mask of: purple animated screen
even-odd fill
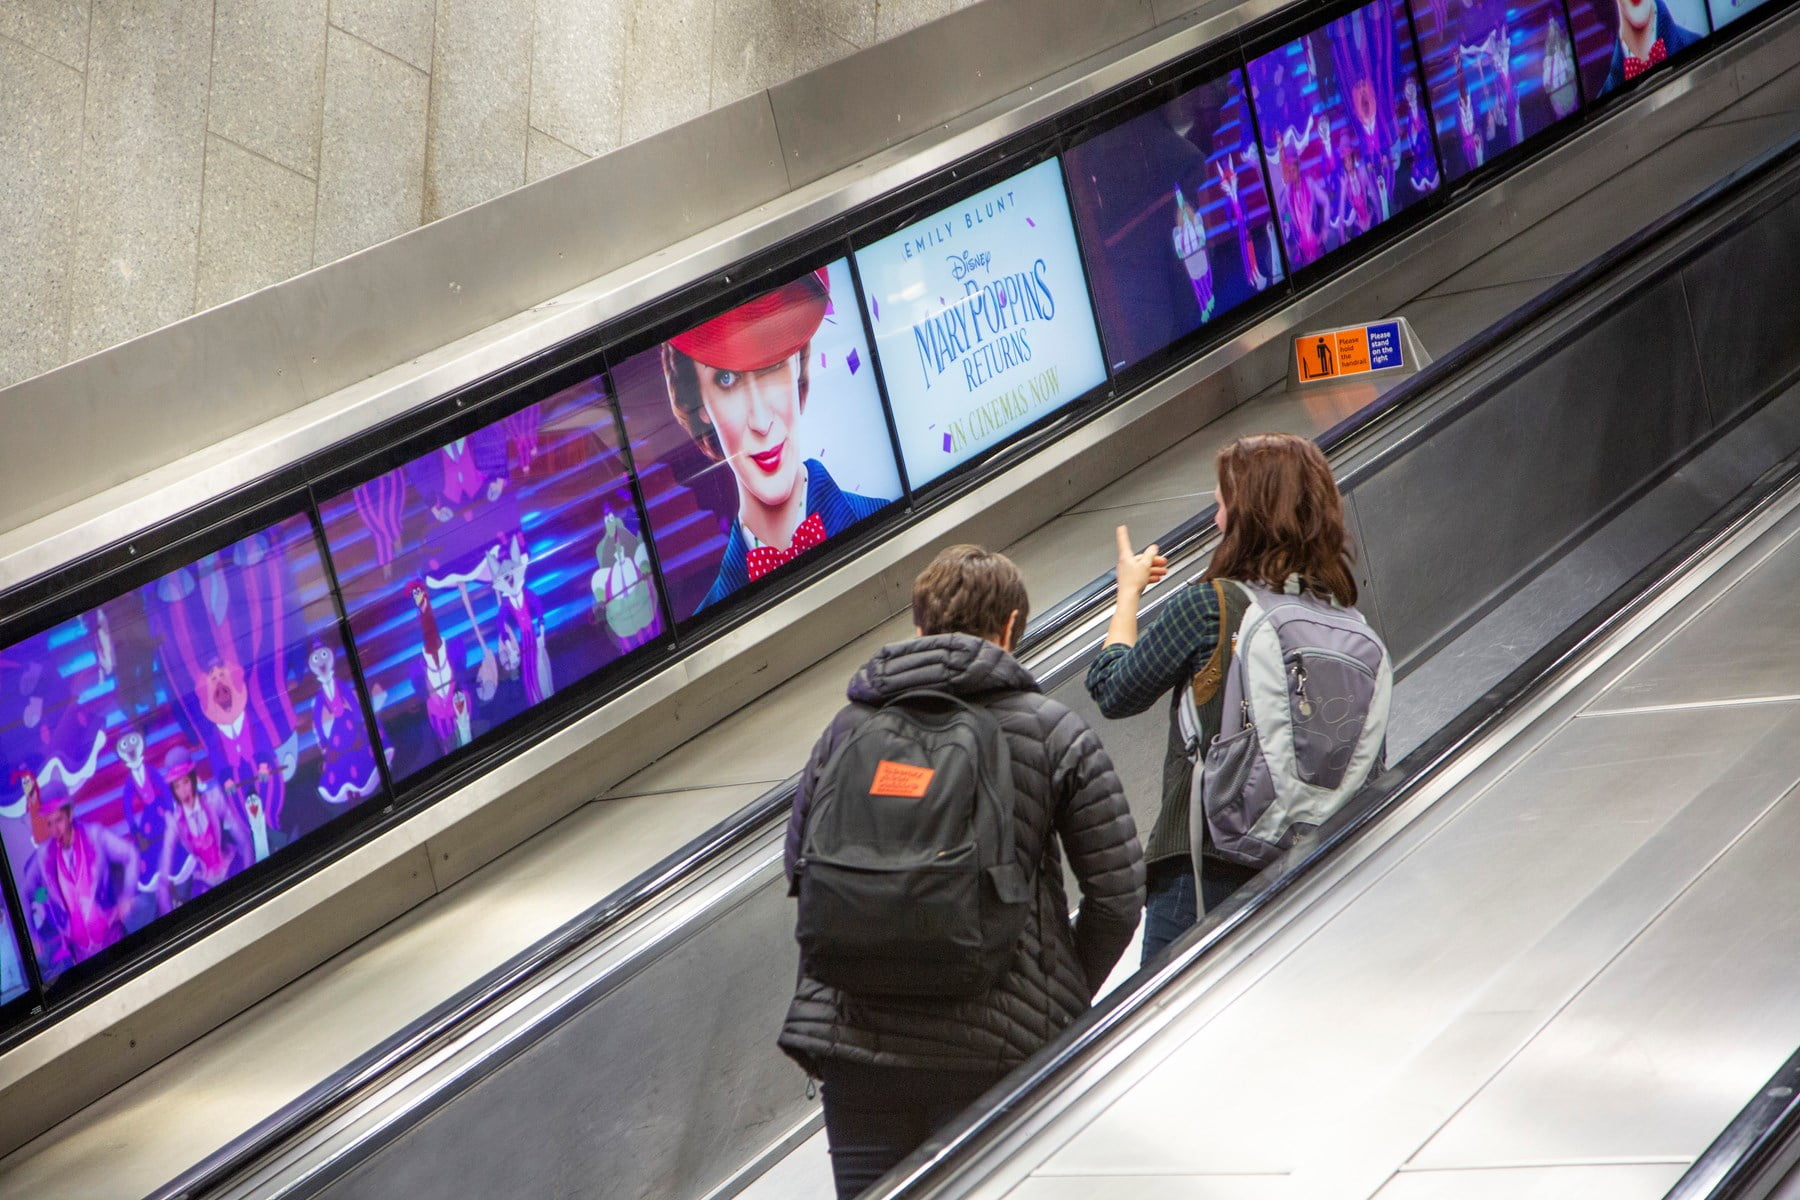
[[[1420,86],[1404,0],[1376,0],[1253,60],[1249,67],[1253,101],[1282,234],[1292,268],[1308,265],[1436,190],[1441,183],[1430,118]]]
[[[445,444],[321,505],[325,535],[393,775],[403,779],[662,633],[658,601],[616,429],[602,381],[598,376]]]
[[[1583,88],[1590,102],[1611,93],[1656,68],[1709,35],[1711,27],[1704,0],[1567,0]]]
[[[1561,0],[1414,0],[1413,8],[1442,163],[1449,178],[1458,178],[1578,110],[1581,100],[1575,51]]]
[[[16,938],[13,920],[14,915],[9,900],[0,913],[0,1006],[8,1003],[24,994],[28,988],[24,968]]]
[[[0,837],[24,907],[34,952],[46,982],[383,790],[362,708],[354,692],[310,521],[297,515],[3,650],[0,656]]]
[[[676,620],[685,620],[882,510],[903,493],[847,259],[836,261],[771,290],[614,366],[613,373],[662,573]]]
[[[1282,277],[1282,264],[1240,73],[1235,70],[1079,144],[1063,156],[1105,345],[1114,369],[1128,367],[1247,300]]]

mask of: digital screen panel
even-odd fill
[[[656,588],[603,378],[597,376],[447,443],[320,505],[326,539],[387,754],[397,780],[413,774],[663,633]]]
[[[1709,7],[1712,29],[1718,30],[1751,11],[1762,6],[1767,0],[1710,0]]]
[[[1696,44],[1711,32],[1705,0],[1567,0],[1582,81],[1589,103],[1624,86]]]
[[[1416,0],[1413,8],[1443,168],[1450,179],[1461,177],[1578,110],[1581,102],[1574,48],[1561,0]],[[1404,85],[1409,115],[1417,102],[1416,87],[1409,82]]]
[[[677,622],[704,611],[884,509],[903,493],[847,260],[839,260],[759,295],[613,367],[613,373],[664,581]]]
[[[265,529],[0,652],[0,830],[39,965],[47,982],[383,790],[362,706],[353,689],[317,543],[307,517],[297,516]]]
[[[1404,0],[1376,0],[1252,60],[1249,68],[1253,101],[1283,239],[1292,269],[1310,264],[1435,191],[1441,182],[1428,108],[1420,84]]]
[[[1064,153],[1063,158],[1106,351],[1115,369],[1128,367],[1232,309],[1282,278],[1282,263],[1240,72],[1234,70],[1187,92],[1168,103],[1100,133]]]
[[[1050,159],[855,252],[908,478],[916,488],[1057,411],[1106,380],[1106,373],[1059,165]]]
[[[17,941],[10,905],[9,901],[0,908],[0,1005],[7,1004],[25,994],[28,989],[27,977]]]

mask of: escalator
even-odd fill
[[[1286,955],[1263,947],[1313,943],[1324,895],[1346,908],[1340,882],[1409,847],[1465,806],[1434,802],[1454,785],[1510,771],[1475,763],[1474,748],[1512,745],[1515,728],[1570,700],[1544,691],[1623,638],[1643,637],[1697,588],[1698,570],[1777,530],[1800,437],[1800,339],[1767,318],[1800,235],[1800,163],[1791,147],[1735,177],[1523,308],[1325,436],[1346,489],[1372,611],[1401,665],[1391,772],[1370,795],[1110,998],[1063,1041],[1000,1086],[966,1121],[883,1184],[884,1194],[1057,1194],[1057,1188],[1146,1186],[1142,1169],[1062,1167],[1049,1154],[1122,1094],[1167,1045],[1185,1043],[1192,991],[1205,1009],[1262,1021],[1262,1006],[1229,1003]],[[769,1042],[791,982],[790,914],[779,878],[778,835],[789,797],[778,787],[733,822],[645,877],[616,905],[510,966],[508,974],[245,1138],[162,1194],[226,1196],[558,1193],[726,1195],[783,1178],[779,1160],[813,1136],[817,1111]],[[1052,694],[1086,709],[1079,678],[1104,626],[1103,579],[1053,609],[1024,652]],[[1162,713],[1102,727],[1137,797],[1160,756]],[[1163,538],[1180,572],[1193,573],[1211,547],[1204,511]],[[1278,1187],[1294,1170],[1239,1162],[1217,1173],[1227,1186]],[[1229,1139],[1251,1157],[1311,1144],[1290,1134],[1260,1139],[1237,1127]],[[1297,1065],[1319,1071],[1317,1038],[1282,1038]],[[1424,1029],[1404,1005],[1371,1005],[1395,1029]],[[1144,1093],[1147,1110],[1194,1122],[1166,1093]],[[1135,1148],[1129,1124],[1095,1133],[1097,1145]],[[1501,896],[1489,888],[1464,897],[1471,913],[1488,913]],[[1343,941],[1342,957],[1371,955],[1372,934]],[[1076,515],[1101,528],[1122,510],[1104,505]],[[1657,822],[1631,812],[1608,824],[1654,832]],[[1487,830],[1467,852],[1496,871]],[[1171,1171],[1157,1186],[1188,1187],[1200,1170]],[[1603,378],[1575,403],[1564,380]],[[1453,890],[1470,877],[1464,863],[1440,875]],[[1182,1088],[1206,1073],[1190,1065],[1173,1073]],[[1238,1053],[1268,1048],[1238,1031]],[[1701,846],[1678,830],[1666,836],[1700,855]],[[1412,908],[1425,927],[1442,902]],[[1240,1081],[1255,1073],[1242,1061],[1224,1075]]]
[[[1768,326],[1754,349],[1729,335],[1736,298],[1777,303],[1779,266],[1757,275],[1800,254],[1800,204],[1791,165],[1747,211],[1727,202],[1673,273],[1684,279],[1700,372],[1660,359],[1661,386],[1597,376],[1644,355],[1637,333],[1684,328],[1648,318],[1667,271],[1595,284],[1601,312],[1513,366],[1513,389],[1549,367],[1604,394],[1624,381],[1641,417],[1673,393],[1704,401],[1717,424],[1710,444],[1622,506],[1547,567],[1507,581],[1494,604],[1407,673],[1397,696],[1444,677],[1441,659],[1481,688],[1452,719],[1399,747],[1405,757],[1352,808],[1116,992],[1075,1034],[1022,1070],[870,1195],[987,1196],[1700,1197],[1783,1195],[1794,1159],[1795,922],[1791,855],[1800,789],[1792,588],[1800,570],[1800,340]],[[1516,483],[1484,508],[1481,554],[1509,553],[1515,520],[1541,521],[1588,486],[1549,446],[1564,431],[1547,420],[1518,423],[1551,436],[1517,444],[1506,465]],[[1472,535],[1452,497],[1463,481],[1412,478],[1408,493],[1449,527],[1412,535],[1440,552],[1415,563],[1452,562],[1437,539]],[[1375,481],[1399,463],[1385,448],[1345,473],[1347,491],[1380,563]],[[1374,587],[1390,623],[1398,601],[1461,586],[1378,572]],[[1583,448],[1602,457],[1605,423],[1585,426]],[[1453,453],[1441,424],[1417,454]],[[1500,658],[1516,663],[1498,680],[1480,664]]]
[[[567,1193],[725,1195],[741,1189],[813,1132],[817,1115],[796,1072],[772,1052],[766,1017],[784,1003],[792,944],[770,850],[796,734],[823,722],[852,663],[899,628],[888,620],[680,752],[668,756],[510,856],[131,1084],[0,1165],[0,1195],[85,1182],[91,1194],[227,1195]],[[1462,395],[1505,385],[1494,347],[1555,343],[1545,323],[1589,320],[1593,280],[1637,269],[1699,208],[1652,229],[1627,254],[1519,312],[1581,259],[1617,240],[1600,215],[1628,208],[1648,220],[1779,140],[1784,102],[1763,95],[1681,140],[1475,263],[1433,275],[1412,268],[1457,227],[1428,231],[1360,272],[1331,297],[1342,307],[1388,305],[1410,316],[1433,347],[1451,347],[1509,312],[1509,322],[1408,390],[1346,387],[1296,395],[1276,385],[1011,545],[1039,597],[1073,593],[1035,625],[1028,653],[1047,683],[1087,711],[1078,680],[1103,587],[1083,586],[1105,562],[1111,524],[1128,520],[1141,540],[1161,529],[1190,567],[1206,553],[1205,513],[1211,447],[1242,429],[1277,426],[1324,437],[1347,480],[1362,468],[1371,480],[1354,504],[1373,609],[1415,684],[1395,752],[1420,744],[1526,656],[1534,636],[1583,607],[1602,583],[1628,578],[1647,553],[1712,510],[1749,467],[1695,448],[1769,436],[1751,417],[1775,411],[1763,379],[1704,381],[1743,402],[1691,404],[1636,429],[1615,403],[1569,440],[1576,448],[1615,428],[1634,429],[1593,463],[1571,455],[1542,468],[1588,484],[1568,510],[1520,505],[1514,545],[1471,555],[1488,523],[1407,528],[1420,486],[1394,463],[1460,483],[1465,495],[1506,494],[1505,463],[1471,482],[1469,466],[1494,439],[1463,425]],[[1103,728],[1119,760],[1139,765],[1133,799],[1156,794],[1143,780],[1160,757],[1161,717]],[[1217,409],[1204,362],[1161,389],[1175,421]],[[1629,385],[1647,396],[1676,376],[1680,346],[1660,337]],[[1652,288],[1627,320],[1658,330],[1678,327],[1689,301]],[[1457,586],[1410,590],[1406,564],[1449,561]],[[333,1060],[327,1011],[368,1049]],[[675,837],[667,813],[678,804],[699,838],[657,863]],[[1615,547],[1595,532],[1629,517],[1644,523]],[[1549,405],[1507,418],[1551,426],[1570,417]],[[1725,189],[1739,201],[1772,177],[1768,166]],[[1283,326],[1254,333],[1269,347],[1258,369],[1280,356]],[[1285,321],[1324,320],[1333,310],[1318,300]],[[1525,578],[1528,606],[1503,596]],[[1525,388],[1556,392],[1554,371]]]

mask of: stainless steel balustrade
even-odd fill
[[[1769,301],[1787,286],[1782,249],[1800,246],[1800,157],[1791,151],[1571,282],[1506,329],[1502,340],[1444,362],[1335,440],[1374,617],[1400,662],[1398,757],[1440,732],[1433,715],[1458,711],[1577,623],[1597,597],[1626,585],[1736,493],[1800,446],[1800,335],[1785,330]],[[186,1195],[478,1195],[604,1178],[609,1194],[726,1195],[815,1126],[814,1109],[772,1041],[791,988],[791,915],[778,865],[784,796],[777,792],[738,841],[649,912],[466,1015],[465,1024],[308,1122],[295,1121],[246,1163]],[[1030,659],[1057,697],[1086,709],[1079,677],[1105,623],[1098,610],[1038,633]],[[1103,726],[1133,789],[1154,792],[1167,716],[1160,710]],[[975,1129],[959,1150],[979,1154],[1057,1099],[1013,1094],[1006,1120]],[[1132,982],[1129,1005],[1097,1021],[1116,1037],[1134,1037],[1131,1018],[1174,967]],[[1213,545],[1203,514],[1175,537],[1177,574],[1198,569]],[[1075,1054],[1046,1054],[1037,1069],[1051,1082],[1106,1051],[1091,1029]],[[1690,320],[1686,296],[1729,279],[1730,310]],[[1470,448],[1509,444],[1509,430],[1538,430],[1529,455],[1473,456]],[[956,1159],[928,1159],[909,1194],[941,1194],[930,1182]],[[1505,629],[1508,650],[1471,659],[1466,647],[1489,642]],[[1446,653],[1459,665],[1454,680],[1424,670]],[[1613,382],[1576,392],[1562,381],[1599,375]],[[1644,329],[1659,331],[1648,351],[1625,352]],[[1470,557],[1446,570],[1436,566],[1465,545]],[[1638,437],[1602,439],[1615,428],[1634,428]]]

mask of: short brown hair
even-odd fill
[[[1262,434],[1242,437],[1222,448],[1217,455],[1218,497],[1227,515],[1223,537],[1204,578],[1229,579],[1280,589],[1289,577],[1297,574],[1305,590],[1352,606],[1359,592],[1352,570],[1353,555],[1343,513],[1342,498],[1323,453],[1310,439],[1289,434]]]
[[[1001,634],[1010,615],[1016,611],[1015,637],[1029,617],[1029,601],[1024,581],[1016,565],[1004,555],[976,545],[963,544],[945,548],[915,580],[912,593],[912,607],[915,624],[924,635],[962,633],[987,638]]]

